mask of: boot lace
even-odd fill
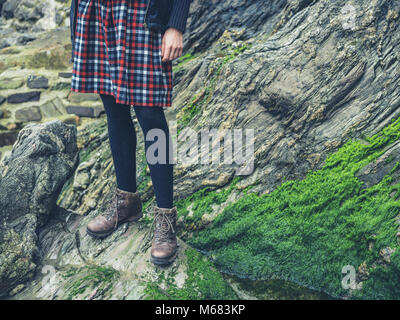
[[[168,236],[169,231],[172,230],[173,233],[175,233],[172,223],[169,216],[164,212],[160,210],[156,213],[153,223],[159,225],[159,228],[156,228],[155,232],[154,237],[156,241],[161,242],[170,241],[170,239]]]
[[[164,211],[160,210],[156,210],[157,206],[155,205],[151,205],[146,209],[146,213],[149,214],[156,211],[157,212],[150,227],[143,238],[141,248],[142,252],[146,251],[150,246],[149,244],[154,230],[154,238],[159,242],[169,241],[168,234],[170,229],[175,234],[175,230],[171,221],[168,215]],[[155,230],[154,226],[158,224],[161,226]]]

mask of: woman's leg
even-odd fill
[[[134,109],[145,138],[145,150],[146,154],[152,144],[158,141],[149,141],[146,138],[150,130],[155,129],[161,129],[165,136],[166,145],[164,146],[165,154],[165,161],[153,164],[149,163],[149,159],[147,159],[148,164],[158,207],[163,208],[173,208],[173,164],[168,160],[170,159],[171,147],[170,135],[168,125],[165,117],[164,110],[160,107],[143,107],[135,106]],[[158,152],[155,156],[159,156]]]
[[[130,106],[128,105],[117,104],[114,97],[109,95],[101,95],[107,117],[109,139],[110,143],[118,188],[125,191],[132,192],[137,192],[136,179],[136,147],[137,141],[135,129],[130,114]]]

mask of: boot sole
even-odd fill
[[[133,222],[137,222],[143,216],[143,212],[139,217],[132,218],[119,222],[116,228],[110,231],[104,232],[94,232],[87,228],[86,229],[88,235],[92,237],[97,239],[101,239],[105,238],[109,236],[115,231],[116,231],[118,227],[122,224],[127,222],[129,223]]]
[[[151,256],[150,260],[151,260],[152,263],[156,265],[163,266],[168,265],[175,261],[176,258],[178,253],[178,247],[174,254],[168,257],[164,258],[159,258]]]

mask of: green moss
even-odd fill
[[[78,299],[84,294],[90,290],[96,289],[98,295],[103,297],[107,296],[112,288],[114,282],[118,279],[120,275],[118,271],[114,269],[109,267],[96,266],[87,266],[79,268],[71,268],[64,272],[63,278],[71,282],[71,286],[67,286],[67,300]]]
[[[231,299],[237,299],[236,295],[232,289],[224,280],[220,273],[215,269],[210,261],[192,248],[187,248],[185,252],[187,263],[187,277],[183,288],[178,288],[175,283],[172,275],[166,278],[163,272],[157,282],[152,282],[148,283],[145,292],[148,299],[158,300],[161,299],[186,300],[201,300],[208,299],[212,300]],[[162,290],[158,283],[164,283],[166,288]]]
[[[232,181],[226,188],[217,190],[212,190],[208,187],[200,190],[194,193],[190,196],[176,203],[177,209],[179,216],[183,216],[186,225],[191,225],[195,224],[200,221],[203,215],[212,211],[212,205],[219,205],[225,202],[232,191],[235,189],[236,185],[242,178],[241,176],[236,176]],[[189,208],[190,204],[192,213],[189,217]]]
[[[350,293],[342,287],[342,268],[346,265],[353,265],[356,269],[365,262],[369,272],[369,278],[363,282],[363,289],[353,293],[353,297],[362,298],[400,298],[400,288],[396,285],[400,280],[400,260],[398,254],[397,225],[394,220],[400,211],[400,184],[395,182],[391,175],[399,168],[398,163],[393,169],[381,182],[369,188],[362,188],[363,183],[355,176],[358,170],[379,157],[389,145],[398,140],[400,136],[400,117],[384,129],[380,133],[366,139],[367,143],[350,140],[336,152],[327,157],[325,165],[321,170],[310,172],[303,181],[287,181],[270,194],[259,196],[252,194],[245,195],[238,201],[227,206],[221,214],[217,216],[210,227],[194,234],[189,243],[201,250],[209,252],[220,269],[243,276],[258,279],[277,278],[292,281],[305,286],[326,292],[333,296],[345,296]],[[397,250],[391,264],[383,265],[378,252],[386,246]],[[198,221],[200,215],[211,210],[209,203],[213,203],[214,194],[204,195],[200,202],[205,204],[206,209],[196,209],[194,221]],[[180,210],[184,213],[189,201],[183,203]],[[198,207],[195,201],[192,207]]]
[[[196,56],[198,55],[194,55],[190,53],[188,53],[184,55],[177,59],[178,64],[172,68],[174,73],[177,72],[182,69],[184,65],[188,62],[193,60],[198,57]]]

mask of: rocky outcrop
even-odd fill
[[[399,292],[388,279],[397,276],[399,268],[395,246],[397,242],[394,220],[398,203],[398,118],[400,114],[399,70],[400,63],[396,48],[399,37],[400,7],[393,1],[372,1],[350,1],[347,5],[332,1],[289,1],[270,33],[261,33],[247,40],[241,39],[240,30],[225,32],[210,50],[185,62],[177,71],[175,104],[179,130],[188,127],[198,132],[203,127],[255,129],[255,169],[251,174],[243,176],[231,192],[236,166],[228,164],[203,165],[197,162],[188,166],[177,166],[175,196],[185,203],[184,233],[190,243],[201,250],[208,251],[222,270],[248,277],[281,277],[325,291],[335,296],[379,297],[398,298]],[[356,267],[363,265],[365,256],[370,274],[363,290],[347,293],[338,282],[324,283],[325,279],[334,279],[336,274],[341,272],[337,266],[325,260],[326,255],[339,264],[343,256],[353,260]],[[362,250],[359,243],[361,224],[341,235],[341,225],[327,223],[337,213],[349,216],[349,221],[364,221],[366,242],[371,247],[370,251]],[[315,176],[309,172],[321,169],[329,155],[339,150],[348,150],[347,158],[329,161],[326,168],[314,175],[326,174],[326,178],[307,190],[307,184]],[[392,247],[394,253],[390,267],[375,259],[381,249],[372,245]],[[363,165],[358,176],[365,184],[365,192],[358,188],[363,183],[355,179],[347,186],[343,181],[355,175],[353,170]],[[356,255],[340,243],[343,238],[350,239],[351,245],[358,250]],[[336,192],[344,198],[334,200],[330,193],[338,176],[336,187],[344,183]],[[345,143],[353,139],[361,142],[351,149]],[[245,187],[260,197],[243,196]],[[343,169],[337,176],[329,172],[329,167]],[[375,221],[367,218],[372,209],[377,216]],[[328,241],[335,243],[335,249],[327,251]],[[218,190],[210,193],[209,200],[205,199],[206,190]],[[304,265],[321,271],[310,273]],[[384,220],[388,223],[387,228],[379,227]],[[330,207],[336,201],[344,206]],[[331,256],[333,250],[338,253],[336,257]],[[380,158],[374,151],[383,153]],[[380,205],[373,201],[383,201]]]
[[[237,179],[238,164],[223,162],[205,165],[198,162],[187,165],[178,162],[175,168],[175,200],[179,208],[179,235],[184,241],[210,255],[220,270],[254,279],[276,277],[292,281],[337,297],[373,298],[377,297],[398,298],[399,294],[395,285],[400,264],[397,239],[398,205],[398,118],[400,114],[399,72],[400,64],[396,46],[400,39],[400,6],[390,0],[352,0],[345,4],[329,0],[253,1],[208,1],[194,0],[185,38],[185,49],[188,54],[174,64],[174,107],[165,111],[169,120],[177,120],[179,134],[189,129],[199,132],[203,128],[254,129],[254,169]],[[86,220],[102,211],[110,197],[115,179],[104,117],[79,129],[80,164],[57,198],[61,217],[45,225],[39,234],[39,246],[43,251],[43,265],[56,267],[54,288],[45,290],[38,281],[30,283],[16,298],[38,296],[49,298],[137,298],[154,297],[155,292],[174,296],[166,285],[154,285],[162,276],[147,263],[147,253],[136,253],[147,226],[146,222],[134,226],[122,225],[112,241],[96,242],[84,235]],[[68,32],[59,29],[52,33],[52,39],[43,38],[28,45],[35,50],[4,51],[5,63],[3,69],[11,69],[23,60],[29,69],[16,89],[4,89],[0,94],[5,97],[25,89],[25,78],[39,68],[49,71],[42,75],[49,79],[49,88],[41,90],[40,114],[58,116],[60,100],[66,110],[88,116],[100,116],[98,95],[70,94],[60,79],[71,75],[66,62]],[[147,206],[154,200],[150,177],[144,159],[141,130],[136,126],[139,138],[138,155],[138,187]],[[182,281],[192,270],[187,261],[193,258],[189,247],[173,267],[181,276],[170,281],[184,293],[190,282]],[[339,278],[345,258],[353,264],[357,274],[357,286],[349,291],[342,289]],[[16,110],[5,102],[3,126],[14,130],[21,125],[12,121]],[[210,263],[207,268],[224,289],[228,297],[230,292]],[[105,281],[86,283],[88,274],[94,274]],[[184,145],[184,139],[178,139],[178,149]],[[124,287],[122,280],[132,281]]]
[[[89,220],[101,213],[110,203],[115,184],[108,161],[107,171],[103,171],[103,162],[93,157],[76,167],[78,158],[75,126],[69,126],[59,121],[51,121],[43,124],[27,125],[20,133],[11,154],[5,157],[0,168],[2,175],[0,182],[0,219],[1,224],[0,265],[1,276],[0,296],[11,296],[15,299],[145,299],[151,298],[220,299],[236,298],[236,294],[211,263],[180,240],[179,258],[168,268],[157,268],[149,261],[151,242],[148,218],[136,224],[124,224],[110,237],[104,240],[95,240],[86,234],[86,226]],[[91,205],[91,210],[86,216],[56,205],[61,190],[69,190],[69,182],[63,185],[73,171],[75,173],[73,187],[77,201],[90,190],[89,185],[102,176],[109,179],[104,179],[103,187],[97,190],[100,196]],[[96,125],[88,127],[87,133],[97,140],[96,131],[100,127]],[[105,141],[107,132],[100,126],[103,131],[100,141]],[[85,136],[84,141],[90,140]],[[77,143],[81,143],[82,136]],[[97,143],[92,141],[93,147]],[[108,158],[110,153],[106,149]]]
[[[6,295],[15,287],[33,276],[39,256],[37,244],[37,229],[46,223],[55,207],[58,196],[64,183],[74,171],[78,158],[76,139],[76,127],[66,125],[59,121],[53,121],[40,125],[30,125],[21,130],[11,153],[8,157],[4,158],[0,167],[0,218],[1,228],[0,233],[1,237],[0,264],[0,295]]]
[[[0,34],[2,34],[2,38],[0,42],[0,48],[8,47],[12,45],[19,44],[23,45],[36,39],[39,34],[63,25],[68,26],[69,8],[67,1],[39,0],[8,0],[0,2]]]
[[[373,162],[368,164],[357,173],[357,177],[364,182],[364,188],[370,187],[382,181],[388,174],[392,174],[392,184],[400,183],[400,172],[397,171],[400,160],[400,141],[398,141],[393,144],[389,146],[385,152]]]
[[[188,29],[190,32],[186,33],[186,42],[185,40],[186,51],[197,52],[203,52],[209,50],[214,43],[221,37],[225,30],[238,31],[238,35],[237,40],[245,40],[253,37],[258,34],[267,34],[271,32],[274,26],[278,21],[280,12],[284,9],[288,2],[287,0],[272,0],[266,1],[262,0],[250,1],[230,0],[232,1],[221,1],[213,0],[211,1],[193,0],[188,21]]]
[[[245,180],[258,182],[256,189],[259,193],[270,192],[284,180],[303,178],[308,170],[320,167],[327,154],[341,146],[347,139],[375,133],[400,114],[399,75],[399,59],[395,49],[399,33],[399,7],[388,1],[367,2],[359,0],[351,2],[356,10],[355,27],[350,30],[345,23],[347,17],[340,4],[329,1],[291,1],[281,14],[272,34],[259,33],[247,41],[237,40],[237,32],[228,32],[207,52],[185,63],[177,72],[174,113],[179,113],[178,124],[187,118],[186,125],[195,130],[205,126],[216,128],[251,128],[255,130],[255,172]],[[234,176],[234,169],[231,165],[207,166],[196,163],[178,172],[177,180],[179,198],[185,198],[204,185],[206,179],[214,189],[221,187],[220,181],[230,181]],[[219,179],[222,171],[228,180]]]
[[[89,300],[112,299],[134,299],[175,298],[186,299],[190,298],[199,299],[227,299],[236,297],[235,293],[210,263],[183,242],[179,241],[179,254],[176,261],[167,268],[156,268],[149,260],[151,246],[148,235],[148,226],[142,222],[130,225],[124,224],[110,237],[104,240],[95,240],[86,234],[86,224],[100,212],[95,210],[85,217],[60,209],[50,222],[39,234],[38,244],[41,249],[43,259],[42,268],[38,274],[35,282],[16,295],[16,299],[84,299]],[[202,273],[197,272],[198,268],[202,270]]]

